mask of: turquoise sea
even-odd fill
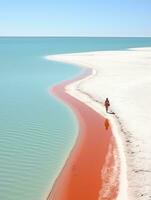
[[[131,47],[151,47],[151,38],[85,38],[63,37],[57,38],[53,37],[47,38],[9,38],[1,37],[0,40],[0,200],[43,200],[53,183],[65,161],[76,139],[78,131],[78,122],[74,115],[68,106],[63,104],[54,97],[48,93],[48,89],[54,85],[59,83],[64,80],[71,79],[75,76],[79,75],[83,70],[75,66],[49,61],[44,58],[47,54],[53,54],[103,50],[124,50]]]

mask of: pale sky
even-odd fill
[[[151,36],[151,0],[38,0],[4,0],[0,0],[0,36]]]

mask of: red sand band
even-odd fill
[[[76,115],[79,121],[79,126],[80,128],[78,137],[76,143],[73,148],[65,165],[55,183],[52,190],[46,200],[99,200],[99,193],[102,187],[104,181],[101,177],[101,171],[104,165],[109,146],[109,144],[113,141],[112,134],[110,127],[107,125],[107,121],[100,115],[83,103],[69,95],[70,94],[65,93],[65,88],[68,84],[80,79],[91,74],[91,70],[87,70],[85,74],[71,81],[66,81],[63,83],[54,87],[51,92],[60,99],[70,106]],[[117,186],[115,186],[114,190],[111,191],[110,198],[104,200],[113,200],[117,195]],[[100,200],[104,199],[100,197]]]

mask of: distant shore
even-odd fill
[[[151,172],[149,166],[151,166],[151,162],[150,157],[151,153],[150,146],[150,133],[151,109],[150,105],[151,99],[151,48],[140,48],[136,49],[131,49],[123,51],[108,51],[70,54],[47,56],[47,59],[74,64],[87,68],[93,69],[93,74],[90,76],[80,81],[73,83],[66,87],[66,92],[83,102],[104,116],[107,116],[110,121],[119,152],[121,169],[120,174],[119,200],[145,200],[150,198],[151,194],[150,186],[151,184]],[[103,104],[105,97],[108,97],[111,103],[111,108],[115,113],[115,115],[106,115],[104,108],[100,106],[100,102]]]

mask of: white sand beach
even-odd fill
[[[69,63],[92,69],[93,74],[84,79],[69,85],[66,89],[68,93],[81,101],[85,103],[105,117],[109,119],[110,121],[118,149],[118,154],[121,168],[120,171],[120,184],[118,200],[150,200],[151,198],[151,141],[151,105],[150,107],[151,99],[151,48],[140,48],[136,49],[131,49],[123,51],[107,51],[69,54],[55,55],[47,56],[47,59],[56,61]],[[111,111],[115,112],[115,115],[107,114],[105,113],[105,109],[103,105],[106,97],[109,98],[111,106]]]

